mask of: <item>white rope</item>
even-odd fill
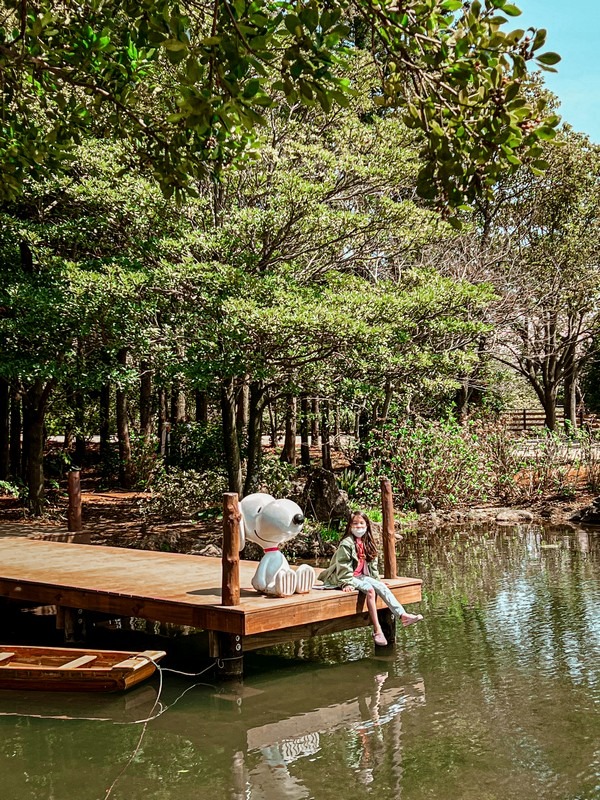
[[[143,656],[153,663],[159,672],[159,689],[157,697],[147,718],[129,721],[119,721],[109,718],[61,715],[25,714],[18,712],[0,712],[0,717],[14,717],[66,721],[92,721],[111,722],[115,725],[129,725],[144,724],[157,718],[174,705],[191,689],[201,685],[216,688],[215,684],[203,682],[197,682],[188,687],[168,706],[164,706],[160,701],[163,685],[162,672],[168,672],[187,677],[200,677],[215,666],[222,670],[225,661],[237,660],[241,657],[222,658],[216,659],[204,669],[197,673],[193,673],[162,667],[148,655]],[[159,704],[162,708],[158,713],[153,715],[154,710]]]
[[[24,714],[17,712],[0,712],[0,717],[16,717],[55,720],[112,722],[113,725],[132,725],[143,724],[142,730],[136,746],[130,757],[106,791],[104,800],[109,799],[117,783],[133,761],[140,750],[149,722],[155,720],[172,707],[193,688],[201,685],[216,688],[215,684],[197,682],[186,688],[173,702],[166,706],[162,705],[161,698],[163,687],[163,671],[188,677],[199,677],[216,666],[222,670],[225,661],[239,660],[242,656],[216,659],[204,669],[196,673],[191,673],[169,668],[163,668],[151,657],[146,654],[139,655],[151,662],[159,672],[159,686],[156,698],[148,717],[131,721],[117,721],[110,718],[88,717],[78,717],[63,715]],[[158,706],[161,706],[157,714],[153,713]]]

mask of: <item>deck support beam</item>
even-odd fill
[[[396,645],[396,619],[390,610],[386,608],[378,610],[378,618],[383,633],[388,643],[388,647]]]
[[[85,642],[87,635],[87,624],[86,615],[83,609],[77,609],[61,606],[57,606],[56,627],[59,630],[63,630],[65,643],[72,644],[79,644]]]
[[[216,659],[215,674],[217,678],[224,681],[241,680],[243,677],[243,651],[242,638],[240,635],[228,634],[216,631],[209,631],[209,653],[210,657]]]

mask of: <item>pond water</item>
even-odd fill
[[[376,797],[380,800],[529,800],[599,800],[600,787],[600,533],[532,527],[455,531],[424,537],[407,537],[399,553],[399,572],[424,578],[423,623],[399,632],[396,652],[385,656],[374,655],[369,629],[313,639],[247,657],[248,676],[241,687],[202,685],[165,673],[160,702],[169,709],[147,724],[136,722],[156,713],[157,679],[124,696],[72,697],[0,693],[0,800],[222,800],[321,800]]]

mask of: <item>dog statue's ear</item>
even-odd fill
[[[243,550],[245,546],[245,528],[244,523],[243,514],[240,513],[239,526],[239,551]]]

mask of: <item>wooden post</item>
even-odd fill
[[[80,470],[73,470],[68,473],[68,530],[72,532],[78,532],[82,530],[82,517],[81,512],[82,506],[81,501]]]
[[[392,488],[389,479],[383,478],[381,482],[382,516],[382,542],[384,558],[384,578],[397,578],[397,569],[395,543],[395,531]],[[396,621],[389,609],[378,610],[378,616],[381,627],[390,647],[394,645],[396,638]]]
[[[241,518],[237,493],[224,493],[223,498],[223,537],[222,560],[222,605],[229,606],[239,605],[240,601],[239,558],[240,543],[239,524]]]
[[[240,534],[239,525],[241,517],[237,493],[230,492],[223,495],[223,538],[222,571],[222,605],[231,606],[240,604],[239,556]],[[223,680],[230,680],[241,679],[243,672],[243,660],[242,637],[217,631],[209,631],[209,650],[211,657],[216,658],[216,675]]]
[[[382,514],[382,540],[384,559],[384,578],[397,578],[396,548],[395,550],[395,530],[392,489],[389,479],[383,478],[381,482]]]

